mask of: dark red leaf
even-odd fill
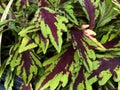
[[[102,79],[98,77],[101,72],[106,70],[109,69],[112,74],[116,77],[117,77],[115,71],[113,70],[117,67],[120,67],[120,58],[102,58],[98,60],[100,61],[100,65],[98,68],[99,69],[93,70],[93,71],[89,77],[88,79],[89,79],[95,76],[96,74],[97,76],[97,78],[100,79]],[[106,61],[106,59],[107,59],[107,60]]]
[[[38,82],[37,82],[36,86],[36,90],[40,90],[44,88],[44,89],[49,88],[49,87],[53,89],[54,87],[54,89],[59,85],[57,84],[63,83],[63,85],[65,85],[69,82],[67,81],[70,76],[71,78],[72,73],[71,75],[72,71],[70,71],[70,67],[74,61],[74,50],[72,46],[71,47],[67,47],[69,48],[62,54],[56,58],[54,63],[48,64],[46,66],[46,70],[50,68],[49,67],[53,66],[51,67],[53,67],[52,71],[51,69],[48,74],[43,75],[43,78],[42,76]],[[54,83],[55,84],[53,80],[55,79],[57,80],[56,83],[57,83],[56,86],[53,87],[50,83]],[[63,76],[65,80],[66,78],[66,80],[61,81],[63,80],[61,79]],[[49,71],[45,71],[46,73]],[[44,79],[44,80],[41,79],[45,78]]]
[[[47,0],[39,0],[40,4],[40,7],[44,7],[49,5],[48,4]]]
[[[33,90],[32,87],[32,85],[31,84],[27,85],[23,84],[20,88],[20,90]]]
[[[56,18],[55,18],[57,14],[58,13],[51,13],[43,8],[42,7],[40,13],[41,11],[40,15],[41,14],[43,21],[44,19],[45,24],[49,26],[53,35],[56,42],[58,45],[58,39],[57,32],[57,28],[55,24],[55,22],[57,22]]]
[[[87,52],[85,47],[87,46],[89,49],[93,49],[93,46],[89,45],[87,42],[86,40],[85,42],[85,37],[83,31],[76,28],[72,28],[70,32],[72,36],[72,40],[71,40],[73,44],[75,48],[75,49],[79,50],[82,56],[84,61],[89,69],[90,69],[90,64],[91,66],[90,61],[91,63],[90,58],[88,61],[89,56],[88,58]],[[76,45],[74,45],[74,44],[75,44]],[[84,45],[85,44],[87,45]]]
[[[21,64],[23,59],[24,63],[23,69],[24,67],[25,70],[28,77],[30,73],[30,71],[29,73],[30,67],[32,64],[31,56],[30,55],[30,51],[26,51],[22,53],[22,57]],[[22,72],[21,71],[21,73],[22,73]]]
[[[63,72],[64,75],[66,72],[69,72],[69,67],[72,63],[74,59],[74,51],[72,47],[70,47],[61,57],[59,61],[56,65],[52,72],[50,73],[42,83],[41,87],[44,85],[55,76],[55,75],[61,73],[59,72]]]
[[[115,45],[118,44],[119,40],[120,42],[120,36],[119,36],[117,37],[116,37],[110,41],[107,41],[107,42],[103,44],[105,48],[109,49],[110,48],[114,48]],[[110,37],[109,36],[109,38],[110,38]]]
[[[20,8],[23,6],[27,4],[27,0],[21,0],[20,4]]]
[[[84,0],[86,10],[87,10],[89,16],[90,22],[89,20],[90,29],[94,29],[93,28],[95,24],[95,8],[91,1],[92,0]]]
[[[78,77],[77,77],[73,86],[73,90],[77,90],[77,86],[80,85],[78,84],[84,82],[84,86],[86,86],[85,83],[85,79],[83,70],[84,68],[82,65],[81,68],[79,72]]]

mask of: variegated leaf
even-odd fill
[[[61,84],[64,88],[68,82],[68,78],[71,77],[71,72],[75,71],[73,69],[71,70],[72,67],[70,66],[73,65],[74,61],[74,49],[71,47],[69,47],[69,48],[60,54],[59,54],[44,62],[43,65],[44,66],[46,67],[45,74],[41,77],[40,78],[38,82],[36,84],[36,89],[34,90],[44,90],[48,88],[50,88],[50,90],[54,90]],[[61,82],[63,83],[60,83]]]
[[[101,27],[108,23],[109,22],[113,19],[116,18],[117,15],[119,14],[118,11],[117,11],[114,9],[112,9],[116,7],[113,6],[112,0],[106,0],[108,1],[105,0],[99,4],[99,8],[100,12],[99,10],[100,15],[98,16],[100,16],[98,22],[97,23],[97,27]],[[108,6],[109,6],[109,7],[108,8]]]
[[[86,68],[89,72],[92,70],[92,60],[95,60],[96,58],[95,53],[93,49],[96,47],[97,47],[95,43],[93,42],[88,38],[84,35],[83,31],[76,28],[72,28],[70,32],[72,37],[72,40],[71,40],[75,49],[77,49],[80,56],[81,57],[84,59],[82,60]]]
[[[77,75],[73,76],[72,81],[73,79],[73,81],[70,86],[70,90],[92,90],[92,87],[87,79],[85,75],[84,68],[84,66],[82,66],[79,68],[79,72],[78,70]]]
[[[96,78],[95,82],[97,79],[99,83],[101,85],[105,85],[112,76],[113,76],[114,79],[117,83],[120,79],[120,73],[119,75],[120,67],[120,59],[119,55],[120,51],[119,46],[120,48],[120,37],[119,32],[116,33],[115,31],[111,30],[105,35],[104,35],[101,41],[101,42],[106,49],[106,53],[105,51],[104,54],[97,54],[98,62],[99,62],[98,64],[98,68],[95,69],[89,77],[89,79]]]
[[[19,53],[22,53],[23,52],[34,48],[37,47],[37,43],[36,45],[35,42],[27,36],[26,36],[22,39],[21,44],[19,47]]]
[[[96,19],[95,12],[95,8],[96,10],[95,4],[94,6],[95,1],[92,2],[92,0],[79,0],[80,4],[83,6],[83,10],[84,10],[89,20],[89,23],[90,27],[89,25],[90,29],[93,29],[95,24],[95,17]],[[96,0],[98,1],[100,0]]]
[[[44,37],[45,38],[49,38],[51,42],[58,52],[62,51],[61,50],[62,42],[63,42],[62,37],[62,33],[67,31],[67,26],[66,28],[65,23],[69,22],[68,21],[65,17],[58,15],[58,13],[49,8],[46,7],[38,9],[35,15],[35,19],[34,17],[33,22],[35,22],[35,24],[38,24],[40,26],[42,34]]]
[[[43,7],[49,6],[49,2],[46,0],[38,0],[37,4],[38,2],[38,6]],[[34,3],[34,0],[33,1]]]
[[[39,67],[41,67],[40,58],[38,58],[38,57],[32,50],[28,50],[24,52],[20,53],[19,52],[19,44],[21,43],[18,43],[18,45],[17,43],[11,51],[10,55],[14,56],[12,57],[11,58],[11,63],[10,61],[11,70],[16,70],[16,75],[18,75],[22,76],[22,78],[25,84],[28,85],[31,80],[33,77],[33,76],[37,74],[38,68]]]
[[[101,41],[101,42],[105,48],[106,48],[108,52],[111,52],[111,54],[116,55],[120,55],[119,53],[120,49],[120,32],[117,32],[113,31],[113,29],[110,31],[105,35],[103,37]]]
[[[28,0],[17,0],[16,5],[18,10],[26,7],[28,3]]]
[[[97,78],[97,79],[99,83],[99,85],[103,85],[107,83],[106,82],[112,77],[112,74],[114,79],[117,83],[120,79],[120,72],[119,74],[120,70],[120,58],[103,58],[105,57],[99,59],[99,62],[100,60],[99,67],[95,70],[93,70],[93,71],[89,77],[88,79]]]
[[[26,41],[26,39],[30,39],[29,41],[33,41],[32,39],[29,38],[27,35],[27,34],[32,33],[32,37],[34,39],[34,42],[32,42],[32,47],[30,46],[29,49],[31,49],[37,46],[37,45],[41,48],[42,48],[42,50],[45,55],[46,51],[48,49],[48,45],[49,45],[49,39],[46,38],[45,39],[41,32],[40,32],[40,28],[39,25],[31,25],[31,26],[26,27],[26,28],[23,29],[19,32],[19,35],[23,37],[23,44],[25,44],[25,41],[27,43],[28,40]],[[25,47],[25,45],[24,46],[21,44],[23,47],[21,47],[21,50],[23,51],[23,50],[29,50]],[[25,49],[23,49],[24,47]],[[28,45],[27,46],[28,47]],[[30,44],[31,45],[31,44]]]
[[[38,44],[40,49],[42,48],[43,53],[45,54],[48,48],[49,44],[49,39],[44,38],[42,34],[40,34],[42,33],[38,31],[37,33],[33,35],[34,41],[35,39],[36,44]]]
[[[30,84],[27,85],[23,84],[20,88],[20,90],[33,90],[32,85]]]

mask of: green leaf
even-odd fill
[[[64,13],[65,16],[72,22],[77,25],[78,25],[78,22],[76,18],[74,13],[73,6],[72,7],[71,2],[67,2],[63,4],[60,9],[60,13]]]
[[[4,85],[6,89],[7,90],[13,90],[12,87],[13,89],[14,83],[14,79],[15,77],[11,71],[10,70],[8,71],[7,72]]]
[[[97,27],[101,27],[108,23],[109,22],[116,17],[119,13],[115,10],[114,9],[113,10],[114,6],[112,2],[112,0],[104,0],[104,1],[100,3],[102,4],[99,4],[100,15],[97,25]]]
[[[22,53],[23,52],[34,48],[37,47],[37,44],[33,43],[35,42],[27,36],[26,36],[22,39],[21,44],[19,47],[19,53]]]

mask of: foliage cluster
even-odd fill
[[[0,43],[1,50],[0,55],[1,62],[0,71],[0,77],[2,77],[4,72],[6,72],[6,75],[4,85],[7,90],[12,90],[15,85],[15,77],[19,77],[23,80],[23,84],[20,87],[21,90],[111,90],[120,89],[120,19],[120,0],[0,0]]]

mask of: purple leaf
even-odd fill
[[[111,70],[110,71],[117,79],[117,75],[115,71],[114,72],[115,68],[120,67],[120,58],[101,58],[99,60],[100,62],[100,66],[95,70],[93,70],[93,71],[89,77],[87,78],[89,79],[95,76],[96,74],[97,76],[97,77],[100,81],[101,79],[100,77],[99,79],[99,74],[103,71],[107,70]]]
[[[23,84],[20,88],[20,90],[33,90],[32,85],[31,84],[27,85]]]
[[[95,24],[95,7],[91,1],[92,0],[84,0],[85,7],[89,16],[90,22],[89,20],[90,29],[93,29]]]
[[[52,64],[46,67],[46,71],[48,67],[48,70],[50,66],[54,66],[53,71],[48,74],[47,74],[45,78],[45,76],[44,74],[45,79],[41,82],[42,78],[41,80],[42,76],[39,81],[37,82],[36,87],[37,90],[40,90],[44,88],[44,89],[50,87],[50,88],[54,85],[51,85],[51,83],[56,82],[56,84],[53,88],[55,89],[57,86],[57,84],[60,84],[60,82],[64,83],[64,80],[61,79],[65,76],[66,76],[66,79],[71,76],[71,74],[69,70],[69,69],[71,65],[73,61],[74,63],[74,49],[71,47],[69,47],[68,50],[63,53],[60,57],[56,58],[57,59],[56,62],[57,60],[59,61],[55,63],[57,64]],[[50,83],[50,85],[48,84],[46,83]],[[65,82],[67,83],[66,80]],[[57,80],[54,80],[55,79]]]
[[[90,71],[92,68],[91,59],[93,59],[94,56],[95,58],[94,54],[94,51],[90,52],[89,51],[95,48],[94,47],[93,45],[92,47],[92,43],[94,42],[88,43],[89,42],[85,39],[87,39],[84,34],[83,31],[84,30],[80,30],[76,28],[72,28],[70,32],[72,36],[72,40],[71,41],[73,44],[75,49],[79,50],[80,53],[83,58],[84,61],[83,61],[88,71]],[[92,55],[93,55],[92,58],[90,58],[91,55],[88,54],[93,53]],[[88,47],[89,50],[87,50]]]
[[[45,37],[43,38],[50,39],[51,42],[58,52],[59,52],[61,51],[62,41],[63,43],[62,38],[62,33],[66,31],[67,31],[67,27],[66,27],[65,23],[69,22],[68,21],[65,17],[61,16],[56,12],[49,8],[46,7],[38,9],[38,11],[37,11],[34,19],[33,20],[33,21],[36,25],[36,21],[38,24],[38,26],[39,24],[41,29],[42,35]]]
[[[11,69],[16,70],[16,75],[18,75],[22,76],[22,78],[24,82],[26,85],[29,84],[29,83],[33,77],[34,76],[37,74],[38,67],[40,67],[41,66],[40,59],[33,51],[28,50],[24,52],[20,53],[19,52],[19,48],[20,47],[16,46],[20,44],[19,43],[17,44],[16,45],[13,49],[12,48],[11,55],[14,57],[11,57],[11,64],[10,62]]]
[[[20,8],[25,5],[27,4],[27,0],[21,0],[20,5],[21,5]]]
[[[73,90],[77,90],[77,86],[80,85],[78,84],[84,82],[84,86],[86,86],[85,83],[85,78],[83,70],[84,69],[83,66],[81,66],[78,76],[75,81],[74,85],[73,86]]]
[[[49,5],[47,0],[39,0],[40,4],[40,7],[45,7]]]
[[[42,49],[44,54],[45,54],[49,44],[49,40],[43,37],[44,36],[40,33],[38,34],[41,41],[40,46]]]
[[[57,30],[57,26],[56,28],[55,22],[57,22],[56,18],[55,18],[57,14],[58,13],[51,13],[47,10],[43,8],[42,7],[40,12],[42,13],[40,13],[42,17],[40,17],[44,20],[45,24],[49,26],[51,30],[52,34],[53,35],[56,42],[58,45],[58,41]]]
[[[106,43],[103,44],[105,48],[109,49],[110,48],[114,48],[116,44],[118,44],[120,40],[120,36],[119,36],[115,37],[115,38],[111,40],[106,42]],[[109,36],[109,38],[110,38],[110,37]],[[119,47],[120,47],[120,46],[119,45]]]

